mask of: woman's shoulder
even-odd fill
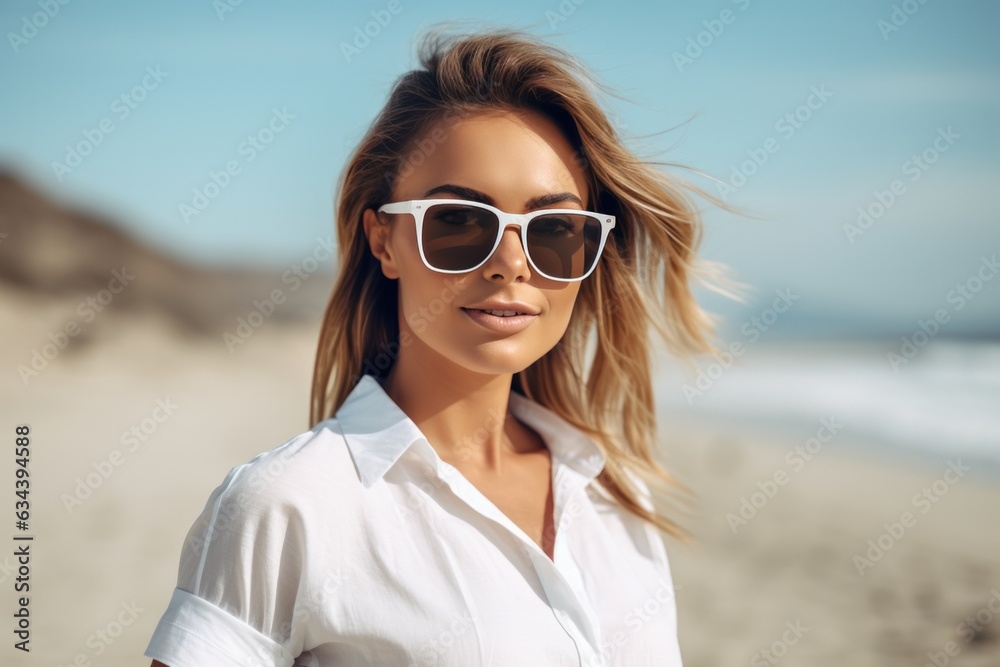
[[[249,508],[274,507],[300,510],[334,501],[340,504],[349,504],[361,489],[343,436],[337,427],[336,419],[332,418],[320,422],[308,430],[300,432],[245,462],[233,466],[213,492],[210,500]]]
[[[321,551],[328,558],[350,560],[355,557],[361,541],[355,538],[363,534],[366,513],[362,487],[335,421],[331,418],[293,436],[276,446],[232,467],[213,490],[189,529],[183,546],[178,580],[181,587],[214,602],[222,600],[225,592],[205,587],[222,585],[224,577],[218,573],[244,573],[257,568],[276,577],[285,567],[300,568],[307,552]],[[331,539],[338,543],[334,550]]]
[[[291,544],[298,548],[309,548],[306,541],[335,527],[338,534],[344,536],[363,530],[362,488],[335,422],[328,420],[289,438],[276,446],[232,467],[210,493],[202,509],[189,528],[182,554],[179,582],[187,582],[188,590],[196,590],[201,571],[213,565],[211,559],[206,563],[204,552],[224,560],[242,557],[252,561],[255,553],[280,553]]]

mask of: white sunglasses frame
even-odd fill
[[[522,245],[522,249],[532,268],[540,275],[550,280],[561,282],[578,282],[587,278],[597,267],[611,229],[615,227],[616,221],[615,216],[577,209],[540,209],[524,214],[508,213],[485,203],[468,200],[446,199],[419,199],[388,203],[378,207],[377,211],[392,214],[412,214],[415,224],[418,250],[423,263],[428,269],[445,274],[461,274],[476,270],[486,264],[496,251],[508,226],[514,225],[520,228]],[[496,238],[490,251],[480,263],[468,269],[458,270],[446,270],[431,266],[424,253],[422,235],[424,214],[427,208],[438,204],[461,204],[485,209],[495,214],[500,222]],[[590,216],[598,220],[602,227],[601,238],[593,265],[585,274],[577,278],[560,278],[551,276],[540,270],[528,253],[527,228],[530,220],[554,213],[564,213]]]

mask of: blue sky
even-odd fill
[[[244,1],[222,14],[210,0],[178,3],[70,2],[42,19],[44,2],[15,0],[1,9],[0,79],[6,94],[0,112],[0,162],[57,199],[101,210],[144,239],[182,257],[201,262],[255,262],[286,269],[332,231],[333,188],[345,159],[381,106],[393,80],[415,65],[414,43],[423,28],[448,19],[525,28],[577,55],[627,100],[605,99],[605,106],[634,149],[646,156],[687,165],[726,181],[752,153],[768,157],[728,199],[768,216],[764,222],[739,218],[706,208],[705,256],[729,264],[758,294],[738,308],[705,295],[706,305],[739,318],[765,309],[780,288],[802,296],[786,323],[823,331],[906,332],[941,308],[950,312],[946,335],[1000,335],[1000,275],[989,278],[961,310],[948,298],[957,287],[990,273],[981,260],[1000,252],[1000,222],[994,196],[1000,176],[1000,41],[1000,5],[986,2],[766,2],[642,3],[586,1],[481,3],[399,0],[400,11],[349,61],[342,49],[389,1],[346,3]],[[179,208],[232,160],[241,168],[203,211],[186,222]],[[902,194],[851,243],[846,228],[896,180]],[[53,169],[87,134],[101,140],[71,171]],[[243,142],[273,122],[281,129],[258,151]],[[680,67],[676,57],[700,38],[703,48]],[[694,173],[674,171],[715,192],[716,183]],[[922,169],[909,160],[927,151],[936,160]],[[780,120],[796,112],[809,118],[793,126]]]

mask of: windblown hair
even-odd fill
[[[646,502],[633,472],[650,484],[650,492],[692,494],[654,458],[656,430],[649,323],[653,324],[674,355],[691,367],[694,354],[715,352],[715,317],[699,309],[688,284],[694,279],[718,293],[738,298],[722,288],[725,268],[696,257],[701,235],[700,216],[687,191],[697,192],[727,210],[733,208],[686,181],[659,170],[628,151],[586,85],[606,90],[569,54],[515,29],[493,29],[453,36],[436,29],[427,34],[417,50],[421,67],[397,78],[386,103],[352,155],[337,185],[338,275],[323,318],[313,376],[309,422],[313,425],[335,414],[364,372],[381,378],[400,347],[396,281],[387,279],[369,248],[362,224],[363,211],[391,201],[393,182],[423,161],[421,144],[450,121],[475,112],[530,110],[544,114],[562,129],[588,179],[590,198],[587,209],[617,216],[597,269],[582,283],[567,331],[556,347],[514,377],[511,388],[550,409],[593,438],[606,454],[606,465],[596,481],[625,508],[670,535],[687,542],[691,538],[681,526]]]

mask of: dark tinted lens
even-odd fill
[[[498,218],[488,210],[460,204],[437,204],[429,207],[424,214],[422,241],[424,252],[428,262],[437,269],[458,271],[470,269],[484,260],[492,248],[497,236]]]
[[[528,252],[532,260],[541,272],[553,277],[567,279],[580,277],[587,273],[596,261],[602,232],[601,221],[594,216],[558,213],[533,219],[528,225]]]

